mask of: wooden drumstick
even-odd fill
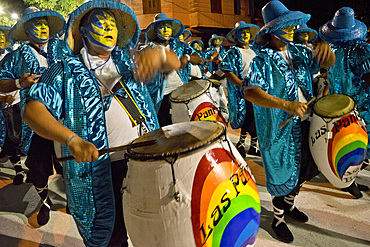
[[[291,115],[291,116],[281,123],[279,124],[279,128],[283,128],[288,122],[292,120],[295,115]],[[311,100],[306,103],[307,106],[311,104],[315,99],[316,101],[316,96],[314,96]]]
[[[100,156],[106,153],[114,152],[119,151],[126,150],[130,148],[134,148],[146,146],[152,145],[157,143],[157,141],[155,140],[149,140],[151,141],[146,141],[135,143],[129,144],[111,148],[99,150],[99,156]],[[58,162],[62,162],[75,159],[73,156],[66,156],[68,157],[62,157],[55,160]]]

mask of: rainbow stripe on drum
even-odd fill
[[[194,111],[191,118],[191,121],[217,121],[223,123],[224,125],[228,125],[225,119],[222,115],[222,114],[217,107],[210,102],[202,102],[204,103],[199,104]]]
[[[259,227],[261,210],[260,201],[256,184],[247,170],[241,170],[230,152],[221,148],[215,148],[204,154],[198,165],[194,178],[191,199],[191,209],[193,232],[196,246],[213,247],[236,247],[253,245],[256,239]]]
[[[364,159],[365,158],[368,141],[367,133],[365,127],[361,127],[358,123],[358,118],[351,114],[346,116],[335,122],[332,131],[332,139],[329,139],[328,148],[328,156],[329,164],[333,173],[342,180],[345,174],[349,167],[354,166],[360,166]]]

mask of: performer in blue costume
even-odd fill
[[[313,171],[315,167],[315,163],[304,164],[301,160],[301,153],[310,153],[301,149],[301,143],[308,142],[300,139],[308,134],[301,134],[301,119],[307,108],[305,101],[312,98],[312,75],[318,71],[320,67],[331,67],[335,61],[335,57],[330,48],[329,44],[322,42],[317,43],[313,52],[302,45],[293,45],[294,30],[296,25],[303,24],[309,20],[310,16],[299,11],[289,11],[279,0],[272,0],[263,7],[262,12],[265,24],[255,38],[254,46],[261,46],[251,63],[249,72],[244,80],[244,94],[246,99],[254,104],[258,140],[266,176],[266,184],[268,191],[272,196],[274,211],[274,219],[271,227],[281,241],[288,242],[293,242],[293,236],[286,224],[284,218],[284,214],[288,215],[301,222],[306,222],[308,219],[307,215],[297,209],[294,205],[294,200],[302,183],[316,175]],[[290,114],[298,115],[282,128],[277,126],[288,118]]]
[[[140,32],[137,18],[130,8],[120,2],[93,0],[85,3],[71,13],[67,26],[65,40],[73,53],[51,67],[44,73],[39,82],[31,87],[23,118],[35,132],[46,138],[63,144],[63,156],[73,155],[75,160],[66,162],[64,166],[66,192],[69,208],[86,246],[127,246],[127,236],[123,218],[121,186],[127,171],[127,161],[124,157],[124,153],[117,152],[100,156],[98,150],[127,144],[141,135],[159,127],[152,101],[145,85],[134,80],[144,81],[159,70],[165,72],[179,68],[180,64],[175,53],[158,49],[148,50],[132,58],[130,48],[136,46]],[[137,67],[134,74],[134,63],[133,58]],[[62,124],[57,120],[64,120]]]
[[[297,43],[305,45],[308,48],[312,50],[313,48],[313,44],[317,39],[318,35],[316,30],[313,29],[308,27],[307,24],[301,24],[303,25],[298,25],[296,29],[294,31],[294,41]]]
[[[217,34],[213,34],[209,40],[208,43],[209,47],[206,49],[205,54],[206,61],[208,62],[208,69],[211,75],[218,79],[222,79],[223,78],[223,74],[221,70],[220,69],[220,64],[227,51],[226,50],[222,45],[225,41],[225,37],[216,35]]]
[[[206,65],[206,63],[204,63],[196,65],[189,63],[190,65],[190,71],[189,76],[190,74],[190,80],[199,79],[205,79],[205,74],[203,73],[207,72]],[[204,43],[199,39],[195,39],[187,43],[191,46],[197,53],[204,62],[205,59],[205,53],[203,49],[204,47]]]
[[[245,158],[246,157],[245,148],[245,140],[248,133],[251,135],[251,143],[247,154],[254,155],[260,155],[257,143],[257,135],[255,125],[253,107],[252,103],[245,100],[239,89],[242,84],[242,79],[246,76],[250,63],[255,55],[255,53],[249,44],[254,38],[260,29],[257,25],[251,24],[247,24],[243,21],[240,21],[235,24],[235,28],[228,33],[226,37],[230,44],[235,44],[227,52],[221,64],[221,70],[224,72],[227,80],[228,103],[230,126],[234,129],[241,128],[240,138],[236,146],[241,155]]]
[[[155,106],[158,116],[159,123],[161,127],[172,124],[170,112],[170,106],[169,97],[170,93],[178,87],[188,82],[189,80],[189,70],[188,63],[191,63],[195,65],[202,63],[202,60],[192,47],[183,42],[177,41],[178,36],[183,33],[184,26],[180,21],[169,18],[164,13],[160,13],[155,16],[154,20],[146,29],[146,39],[150,42],[150,46],[165,47],[165,49],[174,51],[181,62],[181,69],[177,71],[172,71],[166,75],[161,74],[157,76],[154,81],[149,82],[147,86]]]
[[[0,62],[5,56],[5,55],[12,51],[11,44],[9,40],[9,30],[12,28],[8,26],[0,26]],[[0,159],[7,158],[8,158],[6,153],[5,153],[3,148],[4,146],[5,140],[8,135],[6,133],[7,130],[6,125],[7,123],[5,119],[3,114],[3,110],[0,110],[0,148],[1,152],[0,155]],[[13,103],[15,99],[12,94],[6,94],[0,93],[0,100],[2,104],[0,108],[1,109],[5,108]],[[23,181],[23,175],[16,175],[16,176],[12,182],[21,180]],[[15,185],[19,183],[15,182]]]
[[[319,34],[322,39],[330,43],[336,56],[336,61],[334,66],[328,70],[328,79],[330,83],[329,93],[344,94],[351,96],[357,104],[357,110],[366,123],[367,134],[370,138],[370,49],[370,45],[365,42],[367,31],[366,25],[362,22],[354,18],[354,10],[348,7],[344,7],[336,11],[333,19],[320,27]],[[368,186],[357,184],[354,182],[348,187],[342,190],[347,191],[357,198],[363,197],[361,191],[365,191],[370,190]],[[370,153],[370,143],[368,143],[365,159],[362,169],[369,165]]]
[[[15,41],[27,42],[27,44],[22,45],[16,50],[6,55],[0,63],[0,91],[7,93],[16,91],[20,89],[20,98],[21,102],[12,106],[16,114],[20,114],[25,104],[25,99],[30,87],[35,83],[46,68],[50,66],[63,56],[62,49],[60,49],[61,41],[53,36],[63,30],[65,23],[64,18],[58,13],[54,11],[41,11],[33,6],[25,9],[22,17],[10,31],[10,38]],[[51,202],[48,196],[48,177],[53,174],[53,163],[58,173],[61,173],[61,166],[54,161],[55,154],[53,142],[45,139],[33,133],[27,125],[23,122],[22,131],[22,143],[20,152],[27,156],[26,165],[29,168],[26,181],[34,185],[41,199],[41,207],[37,217],[38,225],[45,225],[48,221]],[[16,170],[17,174],[22,174],[21,166]],[[19,153],[17,159],[19,161]],[[23,178],[19,181],[23,182]]]

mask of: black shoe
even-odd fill
[[[274,218],[274,220],[272,224],[272,228],[273,230],[276,234],[278,238],[278,239],[286,243],[290,243],[293,242],[294,238],[291,232],[287,226],[285,222],[280,222],[280,225],[279,223],[277,227],[276,224],[278,222],[277,219]]]
[[[308,220],[308,216],[304,213],[299,210],[295,207],[294,206],[293,210],[292,210],[285,208],[284,210],[284,214],[287,215],[300,222],[307,222]]]
[[[261,156],[260,151],[258,148],[254,147],[251,146],[248,151],[248,153],[247,151],[248,155],[259,156]]]
[[[357,184],[357,186],[360,191],[364,191],[365,192],[370,190],[370,188],[368,186],[360,184]]]
[[[16,176],[15,176],[13,181],[13,185],[19,185],[23,183],[24,177],[23,172],[19,173],[17,173]]]
[[[242,145],[239,141],[236,145],[236,147],[238,151],[245,160],[246,157],[245,149],[244,145]]]
[[[355,199],[361,198],[363,196],[360,190],[355,182],[354,181],[351,185],[345,188],[340,189],[345,192],[348,192],[355,197]]]
[[[50,208],[52,204],[50,198],[48,198],[46,203],[44,203],[42,204],[38,214],[37,217],[37,223],[40,225],[38,226],[42,226],[46,224],[47,224],[50,218]]]

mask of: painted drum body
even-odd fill
[[[331,94],[321,98],[314,104],[309,134],[310,136],[309,140],[310,150],[317,166],[332,185],[339,188],[344,188],[350,186],[360,170],[361,165],[365,157],[368,139],[364,121],[358,116],[353,99],[348,96],[339,94]]]
[[[171,125],[151,132],[138,138],[135,142],[155,139],[158,143],[148,148],[137,148],[128,150],[129,155],[128,172],[124,186],[123,203],[125,223],[129,237],[133,245],[143,247],[150,246],[171,247],[178,246],[185,247],[202,246],[206,247],[215,246],[224,246],[224,247],[253,245],[257,236],[260,220],[261,206],[255,180],[249,168],[243,159],[225,135],[225,127],[220,123],[205,121],[195,121]]]
[[[173,91],[170,95],[169,99],[171,103],[171,110],[172,122],[175,123],[191,121],[205,121],[203,120],[217,121],[227,125],[229,113],[228,112],[226,95],[225,94],[222,85],[217,85],[207,80],[193,80],[181,86]]]

